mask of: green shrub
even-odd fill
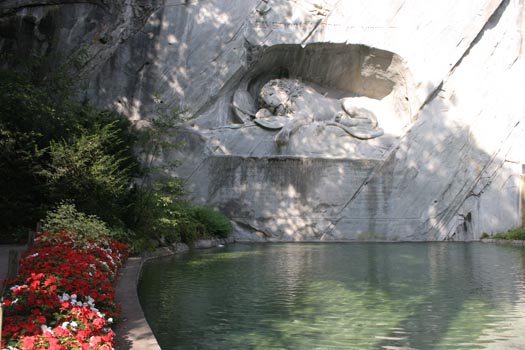
[[[139,173],[139,163],[133,152],[137,136],[131,129],[131,123],[125,118],[113,112],[99,110],[73,100],[71,81],[60,74],[36,78],[30,68],[20,67],[19,71],[0,69],[0,172],[0,178],[9,180],[0,182],[0,235],[5,237],[18,228],[32,228],[56,203],[72,198],[80,211],[96,215],[113,225],[121,225],[129,205],[129,191],[132,178]]]
[[[191,244],[197,240],[207,238],[206,227],[202,223],[197,221],[190,216],[181,221],[178,227],[179,234],[182,242],[187,244]]]
[[[493,236],[493,238],[497,239],[512,240],[525,240],[525,228],[518,228],[505,233],[499,233]]]
[[[212,208],[206,207],[194,207],[191,211],[191,215],[195,220],[203,225],[205,229],[206,234],[216,237],[221,238],[227,238],[231,234],[232,230],[232,226],[228,218],[218,211]]]
[[[147,237],[159,240],[164,240],[168,242],[180,241],[179,229],[179,225],[187,215],[186,210],[187,205],[182,200],[183,193],[181,180],[174,179],[174,180],[159,181],[151,186],[141,186],[134,189],[134,198],[131,216],[131,228],[136,232],[139,237]]]
[[[129,250],[131,255],[135,255],[148,251],[153,251],[158,247],[158,243],[157,243],[153,240],[151,238],[145,237],[139,237],[135,239],[134,239],[129,246]]]
[[[164,109],[159,97],[154,97],[156,107],[148,116],[152,127],[134,131],[129,120],[113,112],[96,109],[75,99],[75,90],[70,68],[66,65],[50,72],[46,65],[50,58],[42,57],[25,65],[15,64],[16,69],[0,69],[0,178],[9,180],[0,182],[0,241],[11,241],[15,239],[14,232],[27,232],[27,228],[34,228],[36,222],[46,215],[46,230],[73,229],[80,239],[96,239],[100,232],[109,233],[108,226],[119,228],[112,235],[138,249],[147,249],[156,242],[190,241],[213,234],[224,235],[227,228],[219,219],[207,218],[196,219],[190,205],[184,198],[182,182],[170,175],[179,162],[158,161],[181,144],[173,141],[173,129],[182,120],[181,113]],[[64,201],[71,201],[76,204],[63,204],[53,211],[53,206]],[[80,56],[69,60],[75,66]]]
[[[55,209],[47,212],[42,228],[43,230],[51,233],[56,232],[67,231],[71,232],[80,243],[91,241],[105,241],[105,239],[110,233],[110,231],[105,223],[96,216],[94,215],[87,215],[84,213],[78,211],[73,203],[62,203]]]

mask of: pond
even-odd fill
[[[147,319],[163,350],[210,349],[300,349],[404,349],[525,349],[525,248],[477,243],[290,243],[286,244],[237,244],[221,248],[151,261],[145,264],[139,288],[139,296]]]

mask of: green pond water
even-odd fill
[[[237,244],[221,248],[150,261],[144,267],[139,289],[139,297],[147,319],[163,350],[174,349],[305,349],[421,349],[525,349],[525,248],[475,243],[326,243],[293,244]]]

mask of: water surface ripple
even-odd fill
[[[306,244],[241,244],[149,262],[145,265],[139,289],[139,296],[147,318],[163,350],[215,349],[219,350],[242,349],[313,349],[407,349],[525,349],[525,248],[474,243],[413,243],[391,244],[386,243]]]

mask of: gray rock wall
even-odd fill
[[[165,160],[182,159],[183,163],[175,175],[183,177],[196,202],[217,206],[234,220],[239,240],[468,240],[521,225],[521,165],[525,163],[523,81],[525,74],[524,50],[525,6],[521,0],[487,0],[472,2],[449,0],[425,2],[409,0],[355,2],[330,0],[238,0],[186,1],[182,0],[54,1],[9,0],[0,3],[0,51],[24,55],[32,50],[57,56],[59,61],[80,50],[87,55],[79,75],[83,78],[83,98],[99,106],[115,108],[137,122],[150,117],[154,93],[160,96],[165,106],[182,110],[195,118],[174,131],[173,142],[185,140],[185,147],[165,156]],[[270,78],[297,78],[331,99],[350,98],[375,113],[385,135],[368,140],[353,139],[342,128],[317,120],[297,128],[286,145],[280,146],[273,141],[277,132],[259,127],[249,118],[243,122],[236,118],[231,102],[236,91],[246,91],[257,111],[257,92]]]
[[[194,176],[196,182],[207,184],[207,187],[197,187],[194,192],[202,201],[218,207],[242,227],[251,228],[268,240],[308,240],[325,239],[323,233],[331,219],[335,217],[344,205],[358,190],[378,161],[366,160],[284,157],[250,157],[228,156],[212,156],[207,158],[199,173]],[[362,202],[361,212],[373,211],[376,203]]]

